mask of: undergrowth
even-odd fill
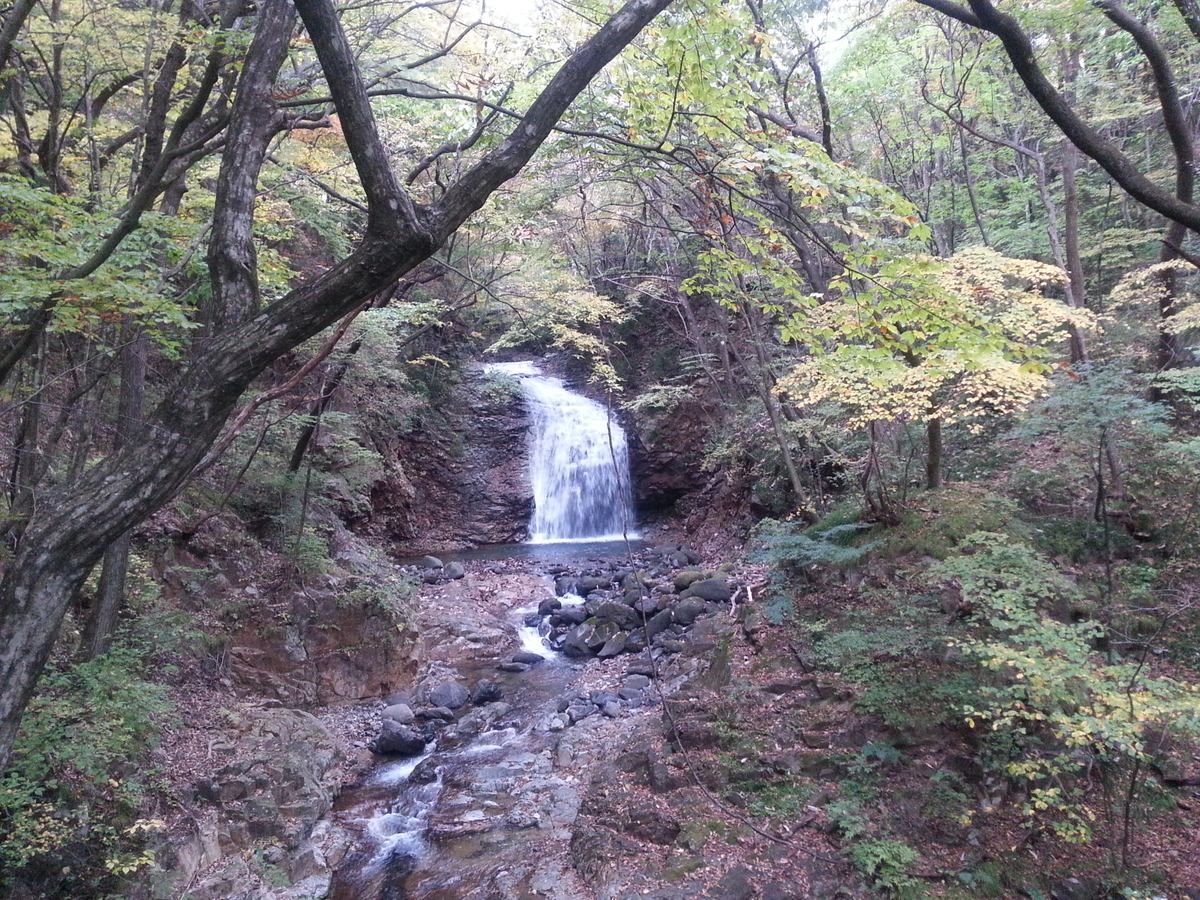
[[[156,745],[163,719],[172,707],[165,690],[152,676],[170,672],[165,657],[187,634],[177,614],[152,612],[126,622],[117,633],[111,651],[94,660],[48,670],[26,712],[10,764],[0,780],[0,891],[5,896],[96,898],[112,895],[126,879],[156,864],[149,844],[154,834],[166,826],[155,815],[150,800],[161,774],[150,762],[149,751]]]

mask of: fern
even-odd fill
[[[879,540],[856,546],[848,544],[852,537],[873,526],[865,523],[851,523],[839,525],[820,531],[813,536],[797,530],[795,524],[765,518],[759,525],[755,536],[764,546],[748,555],[751,561],[769,563],[781,569],[802,569],[820,563],[840,569],[858,562],[867,554],[882,544]]]

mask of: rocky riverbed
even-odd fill
[[[322,708],[315,714],[276,708],[259,709],[211,775],[196,780],[200,833],[178,853],[191,885],[171,895],[194,900],[274,900],[410,898],[550,898],[558,900],[707,897],[713,900],[806,897],[813,879],[845,887],[848,870],[818,833],[767,837],[750,827],[713,755],[735,746],[704,698],[728,692],[739,658],[756,652],[747,638],[762,627],[748,601],[760,572],[705,567],[689,549],[670,544],[617,559],[470,561],[453,566],[426,565],[413,572],[424,583],[403,637],[417,672],[403,690],[370,702]],[[799,853],[797,840],[823,847],[822,851]],[[805,764],[820,770],[824,756],[818,750]],[[798,686],[781,692],[808,696]]]

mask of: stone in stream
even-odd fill
[[[514,653],[512,657],[512,662],[523,664],[527,666],[539,664],[545,661],[545,657],[535,652],[522,650]]]
[[[570,576],[562,576],[555,579],[555,589],[556,595],[561,596],[575,592],[579,580]]]
[[[543,617],[549,616],[553,612],[562,608],[562,603],[556,598],[547,598],[540,602],[537,609],[537,616]]]
[[[588,617],[587,611],[581,607],[576,606],[574,607],[566,607],[555,612],[551,615],[550,620],[551,625],[556,627],[563,626],[574,626],[582,624]]]
[[[427,742],[425,737],[419,732],[414,729],[385,718],[381,734],[368,746],[372,752],[381,755],[413,756],[423,753]]]
[[[514,661],[513,662],[501,663],[496,666],[496,670],[510,673],[523,673],[529,671],[530,665],[522,662]]]
[[[467,704],[470,698],[468,690],[462,685],[453,681],[446,681],[438,684],[429,692],[428,699],[431,705],[435,707],[444,707],[452,710],[457,709]]]
[[[586,576],[579,579],[577,587],[577,592],[585,597],[593,591],[609,589],[613,584],[613,578],[610,576]]]
[[[502,700],[504,695],[503,690],[499,684],[493,681],[483,679],[476,683],[471,693],[471,702],[475,705],[482,705]]]
[[[405,725],[411,724],[415,720],[415,716],[410,706],[405,703],[396,703],[386,707],[381,714],[383,719],[397,722],[398,724]]]
[[[562,646],[562,652],[569,657],[580,658],[591,656],[594,651],[592,645],[595,641],[596,626],[584,623],[576,626],[567,634]],[[600,641],[596,648],[603,646],[604,641]]]
[[[429,784],[437,780],[438,774],[437,769],[438,767],[433,755],[432,755],[420,761],[409,775],[407,779],[409,783],[420,785]]]

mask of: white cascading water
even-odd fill
[[[489,370],[518,377],[531,417],[530,475],[535,504],[528,542],[536,544],[612,540],[636,537],[632,527],[632,497],[625,432],[601,404],[567,389],[560,379],[543,375],[532,362],[490,364]]]

